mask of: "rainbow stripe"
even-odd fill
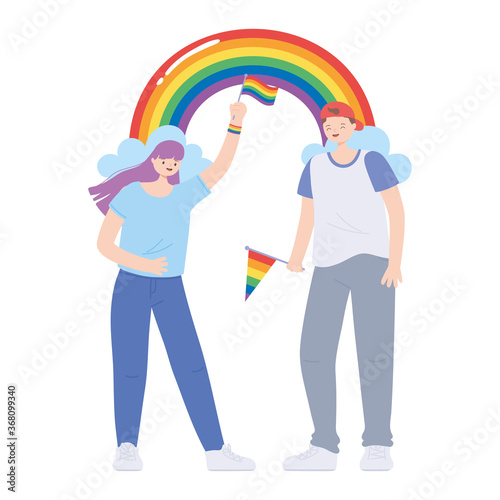
[[[265,105],[273,105],[278,91],[278,87],[269,86],[264,83],[260,80],[254,77],[246,77],[245,81],[242,87],[241,95],[248,95],[254,98],[261,103]]]
[[[343,101],[351,106],[357,118],[367,125],[374,125],[373,115],[366,97],[356,79],[340,61],[323,48],[303,38],[277,31],[257,29],[243,29],[214,34],[194,42],[176,53],[159,68],[145,88],[137,104],[132,121],[130,137],[140,139],[144,144],[152,132],[160,126],[170,124],[178,127],[185,132],[194,113],[209,97],[226,88],[241,85],[244,74],[252,75],[294,95],[306,105],[316,120],[324,143],[326,142],[320,118],[320,110],[329,101]]]
[[[230,132],[236,134],[240,134],[241,132],[242,127],[241,126],[237,126],[232,124],[230,124],[228,128],[228,132]]]
[[[245,302],[269,270],[276,261],[276,259],[253,250],[249,249],[248,257],[247,274],[245,297]]]

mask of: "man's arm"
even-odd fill
[[[302,272],[302,262],[310,240],[314,225],[314,208],[313,199],[303,196],[302,201],[301,213],[298,226],[296,237],[291,255],[287,267],[290,271],[297,272]]]
[[[402,282],[401,267],[401,263],[403,247],[405,222],[405,217],[403,205],[399,190],[397,185],[380,192],[384,201],[389,216],[390,234],[389,260],[388,267],[381,281],[382,284],[386,284],[389,288],[393,283],[396,288],[399,282]]]
[[[210,189],[224,176],[232,162],[238,145],[240,134],[238,133],[233,133],[228,131],[220,152],[214,162],[199,175],[206,185]],[[241,129],[243,118],[246,113],[246,105],[242,102],[238,102],[230,105],[230,113],[231,119],[230,124],[235,125]]]

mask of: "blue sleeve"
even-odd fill
[[[129,185],[127,185],[118,192],[109,204],[109,208],[113,210],[117,215],[123,219],[126,219],[129,214],[129,210],[130,200],[129,191],[130,193]]]
[[[310,164],[310,160],[304,168],[300,179],[298,188],[297,193],[302,196],[309,198],[313,198],[311,185]]]
[[[397,185],[399,182],[397,178],[385,157],[381,154],[375,151],[369,151],[365,156],[365,166],[374,189],[377,192],[383,191]]]
[[[185,181],[180,183],[176,194],[178,200],[183,206],[191,209],[198,203],[210,194],[210,190],[200,176],[199,174]]]

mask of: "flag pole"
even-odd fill
[[[245,250],[250,250],[267,257],[283,263],[288,264],[288,262],[275,257],[264,253],[251,248],[249,246],[245,246]],[[304,270],[305,270],[305,268],[301,268]]]
[[[239,96],[237,101],[239,102],[241,98],[243,88],[246,80],[247,74],[244,74],[244,78],[240,91]],[[232,118],[233,120],[235,119],[235,115],[234,114]]]

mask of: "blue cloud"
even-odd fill
[[[353,149],[360,149],[377,151],[383,155],[387,160],[399,181],[403,182],[410,176],[412,168],[410,160],[405,156],[401,154],[389,154],[390,142],[386,133],[381,128],[370,126],[366,126],[360,131],[354,131],[353,136],[347,141],[347,145]],[[305,165],[313,156],[328,152],[334,152],[338,144],[328,140],[324,147],[320,144],[311,144],[305,147],[302,153],[302,160]]]
[[[168,140],[172,140],[180,143],[184,146],[185,152],[180,171],[180,177],[182,182],[200,173],[208,167],[212,162],[202,156],[202,149],[198,146],[194,144],[186,145],[186,138],[183,132],[177,127],[169,125],[165,125],[158,128],[150,135],[145,146],[139,139],[129,138],[121,142],[118,148],[117,154],[108,154],[100,158],[97,168],[100,174],[106,178],[121,170],[137,165],[145,160],[159,143]]]

